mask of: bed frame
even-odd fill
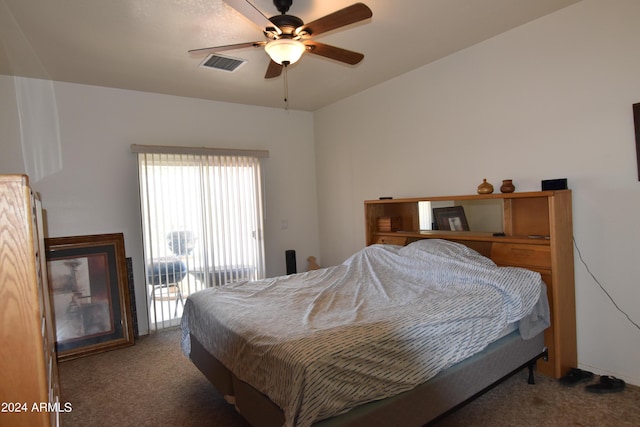
[[[528,340],[523,340],[517,330],[491,344],[481,352],[455,365],[414,389],[389,398],[361,405],[343,414],[315,423],[313,427],[385,427],[391,425],[422,426],[443,416],[470,401],[502,381],[525,367],[529,367],[529,383],[533,383],[533,372],[536,361],[546,355],[543,332]],[[265,395],[261,393],[245,382],[239,380],[216,359],[191,335],[191,360],[226,399],[235,405],[237,410],[253,427],[281,427],[284,422],[284,412]]]

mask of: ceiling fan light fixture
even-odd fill
[[[273,61],[281,65],[284,63],[291,64],[297,62],[305,51],[305,46],[301,41],[285,38],[274,40],[266,43],[265,50]]]

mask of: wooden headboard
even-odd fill
[[[569,190],[500,194],[426,197],[398,199],[370,200],[364,202],[365,210],[366,244],[390,244],[405,245],[417,240],[433,238],[444,239],[461,243],[492,259],[497,265],[523,267],[539,272],[547,286],[551,315],[551,325],[545,332],[545,344],[549,350],[549,360],[540,364],[539,371],[558,378],[577,365],[575,302],[571,194]],[[456,231],[435,230],[431,231],[420,230],[418,202],[454,201],[459,202],[495,199],[502,202],[503,229],[494,232]]]

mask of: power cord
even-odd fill
[[[577,252],[579,259],[586,269],[586,270],[595,282],[601,289],[606,295],[618,311],[624,315],[634,326],[640,330],[640,325],[633,321],[627,313],[620,308],[611,296],[604,287],[590,270],[588,266],[582,257],[581,253],[576,242],[575,237],[573,237],[573,242]]]

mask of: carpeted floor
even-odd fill
[[[179,345],[179,330],[174,329],[139,338],[135,346],[60,363],[61,402],[71,402],[72,412],[62,414],[62,426],[183,426],[248,427],[247,423],[222,398],[204,377],[181,352]],[[583,386],[567,388],[550,378],[538,375],[536,385],[528,385],[526,370],[515,375],[469,404],[436,423],[437,427],[461,426],[640,426],[640,387],[629,386],[621,393],[598,395],[585,392]]]

